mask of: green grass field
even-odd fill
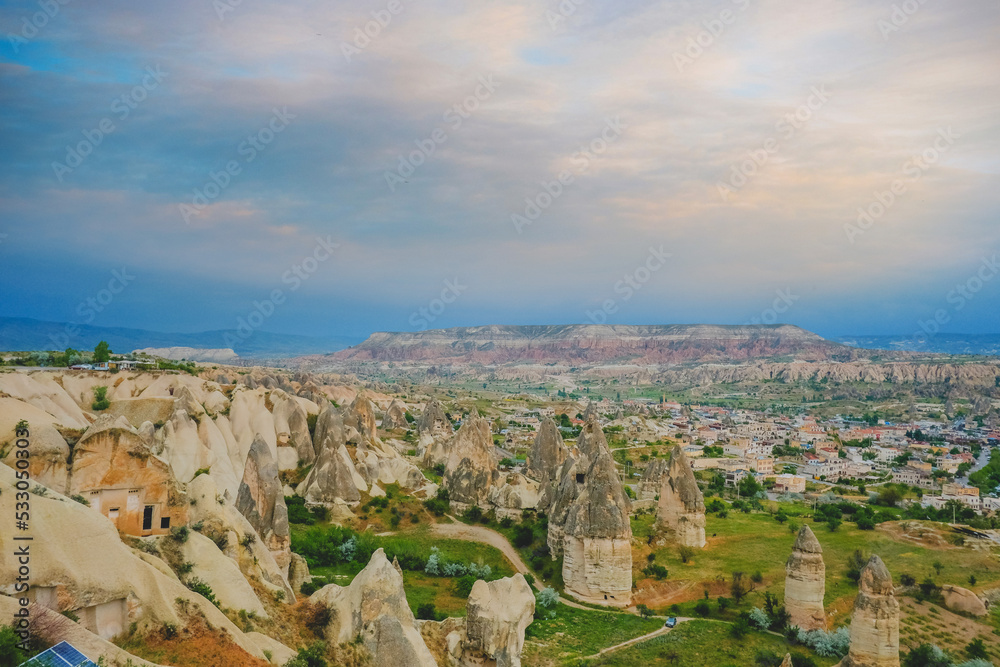
[[[522,660],[523,664],[538,667],[562,664],[566,661],[593,654],[610,645],[617,644],[653,632],[664,625],[661,619],[644,619],[637,616],[621,612],[588,611],[571,608],[559,603],[554,609],[555,619],[537,619],[527,628],[525,648]]]
[[[746,667],[755,665],[758,654],[777,655],[783,657],[787,652],[810,657],[818,667],[828,667],[836,663],[838,659],[822,658],[799,647],[790,647],[784,639],[778,636],[753,631],[738,641],[730,636],[730,626],[724,623],[709,621],[689,621],[681,624],[669,633],[632,647],[625,648],[603,657],[577,663],[589,667],[633,667],[637,665],[652,667]]]
[[[823,547],[826,567],[826,606],[841,612],[848,612],[857,590],[846,574],[849,559],[856,549],[861,549],[866,555],[879,554],[898,583],[901,573],[911,574],[918,582],[929,576],[938,584],[952,584],[979,590],[995,586],[1000,579],[999,549],[981,550],[950,545],[944,538],[948,536],[947,525],[928,522],[891,522],[879,525],[874,531],[859,531],[853,522],[845,521],[836,532],[830,532],[826,525],[801,516],[792,516],[791,522],[810,525]],[[780,524],[767,514],[746,514],[730,510],[725,520],[710,514],[707,519],[707,547],[697,551],[688,563],[682,563],[677,548],[671,545],[654,549],[656,562],[669,570],[669,581],[679,580],[690,583],[688,600],[702,597],[705,581],[712,585],[711,596],[728,595],[718,581],[719,576],[729,579],[733,571],[743,571],[747,577],[759,571],[764,581],[756,586],[758,592],[769,591],[783,598],[785,572],[784,565],[791,552],[795,536],[789,529],[789,523]],[[652,516],[633,518],[633,532],[641,537],[649,534]],[[904,523],[928,532],[923,538],[915,533],[902,538],[901,527]],[[803,506],[783,506],[789,515],[808,511]],[[645,565],[646,547],[635,560],[637,569]],[[968,581],[970,573],[976,577],[977,585],[971,586]],[[942,566],[939,574],[934,567],[935,562]],[[656,586],[655,582],[646,579],[645,584]]]

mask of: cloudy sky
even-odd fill
[[[654,2],[641,0],[358,1],[181,0],[163,3],[36,1],[0,5],[0,151],[0,262],[3,288],[0,315],[179,331],[231,328],[259,308],[256,325],[267,331],[364,336],[371,331],[495,323],[650,323],[784,321],[828,335],[911,332],[937,316],[946,332],[1000,332],[1000,55],[1000,5],[993,0],[871,0]]]

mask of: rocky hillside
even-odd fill
[[[331,360],[344,362],[367,361],[500,365],[511,363],[551,363],[596,364],[610,363],[663,364],[733,362],[780,357],[817,361],[865,358],[871,354],[826,340],[815,334],[791,325],[726,326],[722,325],[579,325],[507,326],[493,325],[416,332],[376,333],[360,344],[333,354]]]

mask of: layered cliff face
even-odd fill
[[[383,666],[438,667],[416,627],[414,616],[407,601],[401,572],[389,562],[381,548],[373,554],[367,566],[345,588],[331,584],[313,594],[310,600],[330,608],[330,621],[324,632],[326,639],[339,644],[359,639],[372,656],[373,664]]]
[[[841,667],[899,667],[899,606],[894,594],[894,587],[890,573],[881,559],[875,554],[862,570],[859,582],[859,592],[855,602],[850,631],[850,649],[847,657],[840,663]]]
[[[826,359],[837,353],[862,358],[871,353],[831,342],[800,328],[788,325],[757,326],[687,325],[643,326],[609,325],[499,326],[495,325],[403,333],[375,333],[361,344],[334,354],[333,359],[341,361],[373,361],[502,364],[519,362],[546,363],[565,361],[576,363],[599,363],[626,358],[638,363],[677,363],[693,361],[733,361],[789,355],[812,360]]]
[[[540,426],[527,459],[527,471],[536,479],[544,483],[555,478],[559,466],[563,464],[568,456],[568,452],[558,428],[552,419],[545,419]]]
[[[790,623],[804,630],[826,629],[826,617],[824,607],[825,583],[825,565],[822,554],[822,547],[809,526],[803,525],[799,532],[794,545],[792,553],[786,564],[785,607],[790,617]]]
[[[705,505],[703,495],[698,485],[689,461],[680,446],[675,446],[671,454],[671,459],[666,473],[663,477],[657,509],[656,525],[658,529],[673,532],[678,544],[701,549],[706,545],[705,526]]]
[[[490,490],[500,478],[494,454],[494,448],[489,421],[470,413],[450,444],[442,486],[449,491],[451,500],[462,504],[483,506],[487,503]]]

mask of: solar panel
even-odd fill
[[[74,647],[66,642],[61,642],[21,665],[21,667],[96,667],[95,663],[91,661]]]

